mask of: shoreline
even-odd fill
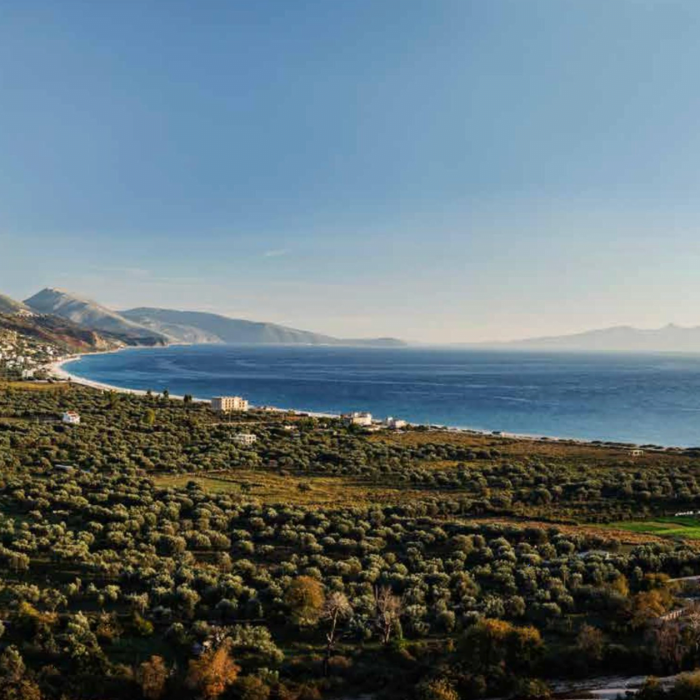
[[[42,367],[50,376],[60,381],[68,382],[103,391],[110,391],[139,396],[147,396],[149,391],[139,389],[127,388],[87,379],[71,373],[66,370],[64,365],[69,363],[76,362],[87,356],[95,355],[114,354],[128,348],[121,348],[116,350],[104,352],[92,352],[69,356],[59,359]],[[298,415],[305,415],[317,418],[340,418],[342,414],[319,412],[303,411],[295,409],[289,409],[274,407],[266,407],[270,412],[291,413]],[[192,400],[196,403],[210,403],[211,399],[192,396]],[[170,398],[176,400],[184,400],[184,395],[169,394]],[[253,409],[264,408],[251,405]],[[158,392],[152,392],[155,396]]]
[[[594,440],[571,437],[534,434],[516,433],[508,431],[482,429],[458,426],[418,423],[408,421],[407,425],[413,428],[419,427],[456,433],[461,433],[505,439],[580,445],[586,445],[594,447],[617,446],[623,449],[638,449],[638,444],[608,440]],[[151,349],[143,348],[122,347],[115,350],[90,352],[62,357],[43,367],[51,377],[60,381],[73,383],[102,391],[110,391],[138,396],[147,396],[149,391],[117,386],[84,378],[67,371],[64,366],[69,363],[76,362],[87,356],[96,355],[115,354],[124,350]],[[299,416],[307,416],[315,418],[323,418],[340,419],[343,415],[339,413],[308,411],[290,408],[268,407],[261,407],[250,404],[253,409],[264,409],[277,413],[289,413]],[[659,445],[657,451],[688,449],[679,446]],[[193,397],[193,403],[210,403],[211,399]],[[170,399],[183,400],[185,396],[170,394]]]
[[[99,351],[76,355],[66,356],[44,366],[43,369],[53,378],[58,380],[77,384],[100,390],[104,390],[141,396],[145,396],[147,392],[142,390],[122,388],[91,380],[69,373],[64,367],[65,364],[78,361],[84,357],[94,355],[108,354]],[[118,353],[121,350],[108,351]]]

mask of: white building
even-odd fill
[[[73,411],[65,411],[62,416],[62,422],[66,424],[75,425],[79,425],[81,421],[79,414]]]
[[[350,413],[344,414],[341,417],[346,424],[350,424],[368,427],[372,425],[373,418],[371,413],[363,412],[354,412]]]
[[[407,421],[400,419],[395,418],[390,416],[386,419],[385,424],[387,428],[398,430],[407,427]]]
[[[246,446],[250,446],[257,442],[257,436],[253,434],[245,433],[239,433],[232,436],[232,439],[235,443]]]
[[[55,470],[64,472],[71,473],[76,471],[76,467],[71,465],[61,464],[57,464],[53,466]]]
[[[216,411],[222,412],[243,411],[247,411],[249,407],[248,401],[238,396],[221,396],[219,397],[214,397],[211,401],[211,408]]]

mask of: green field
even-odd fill
[[[628,531],[640,534],[646,534],[672,538],[689,539],[700,539],[700,517],[692,516],[685,517],[664,517],[643,521],[627,521],[611,523],[604,527]]]

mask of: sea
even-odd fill
[[[379,418],[391,416],[416,423],[530,435],[688,447],[700,445],[700,355],[673,354],[602,354],[559,352],[500,351],[444,348],[350,348],[346,347],[198,345],[129,349],[114,353],[90,355],[65,365],[66,370],[76,376],[118,387],[208,398],[218,395],[242,395],[255,405],[325,413],[367,411]]]

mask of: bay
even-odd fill
[[[396,416],[413,422],[537,435],[682,446],[700,445],[700,356],[676,354],[635,355],[473,350],[449,348],[397,348],[393,349],[337,347],[200,345],[126,350],[115,353],[91,355],[65,365],[73,375],[119,387],[187,394],[206,399],[218,395],[242,395],[255,404],[318,412],[368,411],[379,417]]]

